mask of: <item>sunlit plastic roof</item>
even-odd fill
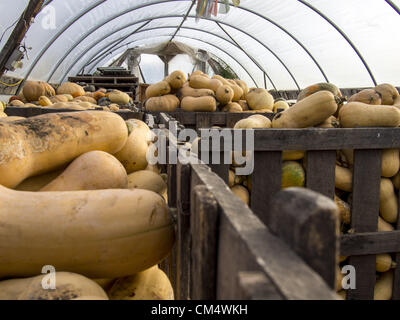
[[[400,86],[400,65],[399,61],[400,43],[398,35],[400,28],[400,0],[242,0],[239,7],[231,6],[230,12],[196,22],[196,7],[192,0],[53,0],[47,2],[27,33],[25,43],[30,49],[22,67],[9,75],[58,83],[80,72],[84,66],[86,72],[92,72],[129,48],[160,43],[172,39],[208,51],[227,63],[240,77],[251,85],[286,90],[302,88],[312,83],[328,81],[343,87],[369,87],[377,83],[387,82]],[[0,5],[1,15],[0,35],[19,18],[27,4],[27,0],[2,1]],[[12,28],[4,34],[0,49],[7,40]],[[55,13],[55,21],[50,20]]]

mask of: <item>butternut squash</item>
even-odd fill
[[[390,178],[396,175],[399,171],[400,167],[400,163],[399,150],[397,149],[385,149],[384,151],[383,149],[382,160],[382,169],[381,173],[382,177]]]
[[[327,91],[331,92],[334,96],[341,97],[342,97],[342,94],[339,88],[333,84],[329,83],[318,83],[313,85],[312,85],[302,90],[299,95],[297,101],[298,102],[318,92],[323,91]]]
[[[127,105],[129,104],[131,99],[130,97],[127,93],[117,90],[113,90],[108,96],[111,102],[120,105]],[[93,103],[96,103],[96,101],[94,98],[95,102]]]
[[[171,284],[165,273],[156,266],[135,275],[118,279],[116,281],[112,287],[108,292],[108,294],[111,300],[174,300],[174,292]]]
[[[22,90],[22,93],[24,97],[27,101],[28,102],[38,101],[41,96],[50,96],[48,97],[55,95],[54,93],[54,89],[48,85],[43,82],[37,81],[27,81],[24,86]]]
[[[110,104],[108,108],[111,110],[109,111],[116,112],[120,111],[120,108],[118,104]]]
[[[352,192],[353,178],[353,176],[352,171],[346,168],[336,165],[335,174],[335,187],[340,190],[342,190],[348,192]]]
[[[382,98],[381,94],[373,89],[365,89],[355,94],[347,101],[350,102],[361,102],[366,104],[375,105],[381,105],[382,103]]]
[[[322,123],[316,126],[316,127],[321,128],[338,128],[340,127],[339,122],[335,116],[331,116]]]
[[[185,111],[194,112],[215,112],[217,108],[216,101],[213,97],[209,96],[203,96],[205,97],[200,97],[196,98],[192,97],[186,97],[182,100],[181,104],[181,108]]]
[[[207,89],[194,89],[189,86],[187,86],[180,89],[177,94],[177,97],[181,100],[186,97],[197,97],[210,96],[215,98],[215,93],[213,90]]]
[[[234,80],[239,87],[243,90],[243,96],[242,94],[241,100],[245,100],[245,97],[248,92],[249,92],[249,88],[246,82],[242,80],[238,79],[236,79]]]
[[[186,77],[185,73],[181,71],[176,71],[172,73],[166,78],[167,83],[168,82],[172,89],[178,89],[182,88],[182,87],[187,80]]]
[[[130,119],[127,123],[129,130],[129,136],[127,141],[124,147],[120,151],[115,154],[115,156],[122,164],[125,168],[128,174],[132,173],[136,171],[143,170],[148,166],[147,155],[151,141],[151,131],[149,127],[143,122],[135,119]]]
[[[217,101],[224,105],[228,104],[232,102],[234,96],[234,92],[232,88],[230,86],[226,85],[223,85],[219,87],[216,92],[216,97]]]
[[[195,89],[209,89],[215,92],[216,93],[219,87],[223,85],[224,84],[220,81],[216,79],[210,79],[206,77],[200,75],[190,76],[190,81],[189,83],[190,87],[194,88]]]
[[[235,180],[236,176],[234,171],[230,170],[229,171],[229,180],[228,184],[230,188],[232,188],[236,185]]]
[[[314,126],[319,124],[334,114],[337,110],[338,106],[336,102],[335,97],[330,91],[320,91],[302,100],[287,110],[276,115],[272,122],[272,128],[305,128]]]
[[[374,289],[374,300],[391,300],[392,296],[394,275],[392,270],[389,271],[384,273],[383,273],[379,279],[376,282]]]
[[[83,276],[77,274],[66,272],[58,272],[54,273],[56,289],[48,290],[43,288],[42,282],[48,280],[48,275],[44,274],[32,278],[7,280],[0,282],[0,300],[70,300],[85,296],[93,296],[104,299],[108,298],[104,290],[97,284],[93,281]]]
[[[249,192],[245,187],[238,185],[235,186],[231,188],[231,190],[234,194],[246,204],[249,205],[250,203],[250,196]]]
[[[0,186],[1,207],[0,214],[0,237],[0,249],[2,260],[0,267],[0,278],[25,277],[33,276],[45,265],[52,265],[57,270],[67,270],[92,278],[117,278],[140,272],[162,261],[172,248],[174,237],[174,228],[165,202],[158,194],[145,190],[105,190],[62,192],[43,192],[35,193],[15,191]]]
[[[393,177],[391,178],[393,179],[391,179],[394,186],[398,191],[400,187],[400,171]]]
[[[396,98],[399,97],[399,93],[395,87],[393,85],[385,83],[386,84],[381,84],[375,87],[374,90],[379,93],[382,97],[382,104],[385,105],[393,105]]]
[[[266,109],[272,111],[273,109],[274,103],[274,99],[272,95],[265,89],[259,88],[253,88],[249,90],[250,91],[246,94],[245,98],[251,110],[257,110]]]
[[[395,266],[395,263],[394,263],[390,254],[379,254],[377,255],[376,256],[376,271],[381,272],[386,272],[390,270],[391,268]]]
[[[14,100],[9,103],[10,106],[21,107],[25,105],[22,101],[18,100]]]
[[[222,111],[224,112],[237,113],[243,112],[243,111],[241,107],[238,103],[234,102],[232,102],[226,105],[225,105]]]
[[[283,151],[282,154],[282,160],[284,161],[288,161],[292,160],[293,161],[300,160],[304,159],[305,155],[305,151]]]
[[[147,99],[151,98],[152,97],[156,97],[160,96],[167,95],[171,92],[171,88],[168,82],[164,81],[162,81],[155,84],[151,85],[146,89],[146,93],[145,94]]]
[[[49,100],[50,100],[52,104],[62,102],[68,102],[73,100],[73,98],[71,95],[71,99],[70,101],[70,97],[66,95],[55,95],[57,96],[50,97]]]
[[[381,105],[377,106],[365,104],[360,102],[350,102],[342,107],[339,113],[339,117],[340,123],[343,128],[372,127],[398,127],[400,124],[400,110],[393,106],[385,105]]]
[[[152,191],[162,196],[167,192],[167,185],[163,179],[160,175],[154,172],[146,170],[142,170],[133,173],[128,176],[128,189],[142,189]]]
[[[93,151],[84,154],[74,160],[67,168],[64,172],[51,182],[42,188],[40,191],[68,191],[91,190],[116,189],[123,189],[128,187],[128,177],[125,169],[119,161],[113,156],[105,152],[99,151]]]
[[[378,217],[378,232],[383,232],[394,231],[394,226],[384,220],[380,217]]]
[[[95,150],[116,153],[123,147],[127,140],[128,130],[122,118],[115,114],[99,111],[93,112],[84,112],[48,114],[11,123],[0,122],[0,159],[0,185],[13,188],[27,178],[49,172],[71,161],[82,154]]]
[[[351,216],[350,205],[335,195],[334,200],[339,209],[340,214],[341,218],[341,222],[345,224],[350,224],[351,222]]]
[[[336,269],[336,291],[338,292],[342,290],[343,289],[342,282],[344,277],[339,266],[337,266]]]
[[[241,107],[243,111],[247,111],[249,110],[249,106],[246,100],[239,100],[238,103]]]
[[[64,166],[59,169],[52,171],[48,173],[32,177],[29,178],[25,180],[16,187],[13,189],[20,191],[27,191],[34,192],[39,191],[44,187],[50,183],[59,176],[61,175],[67,166]]]
[[[271,122],[267,117],[260,115],[254,115],[244,119],[243,119],[239,121],[235,124],[234,129],[260,129],[271,128]]]
[[[151,112],[162,112],[160,111],[169,112],[174,112],[178,107],[179,109],[180,101],[175,95],[167,95],[159,97],[153,97],[148,99],[145,103],[145,107],[146,111]]]
[[[75,83],[69,82],[65,82],[57,89],[57,93],[58,95],[67,94],[71,95],[75,98],[80,96],[84,96],[85,94],[83,87]]]
[[[285,101],[279,101],[275,102],[275,103],[273,107],[273,112],[275,113],[282,112],[290,108],[288,103]]]
[[[382,178],[380,186],[380,215],[386,222],[391,223],[396,223],[398,215],[398,202],[396,194],[395,196],[394,188],[393,184],[390,179]]]
[[[229,85],[230,85],[234,92],[234,96],[232,100],[233,102],[237,102],[243,98],[244,94],[244,92],[242,88],[238,85],[236,83],[234,80],[228,80]]]
[[[1,115],[0,117],[0,121],[11,122],[22,120],[26,120],[25,119],[24,117],[14,116],[9,116],[5,115],[7,116],[1,118]]]
[[[79,102],[77,103],[84,102],[88,102],[92,104],[97,104],[97,102],[94,98],[86,96],[80,96],[76,98],[73,98],[75,99],[71,102]]]
[[[51,106],[53,103],[49,98],[45,96],[41,96],[38,101],[39,101],[39,103],[40,105],[45,107],[47,106]]]

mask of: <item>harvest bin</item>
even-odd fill
[[[270,216],[285,223],[276,223],[274,228],[267,228],[259,218],[242,202],[232,193],[224,181],[203,164],[194,165],[169,164],[165,168],[169,175],[168,192],[169,205],[177,223],[177,240],[174,250],[162,265],[172,282],[176,293],[176,298],[181,300],[194,299],[319,299],[338,299],[333,289],[336,285],[336,271],[335,264],[338,258],[338,250],[339,246],[337,209],[333,202],[321,195],[304,189],[293,189],[280,192],[275,199],[274,206],[269,210]],[[157,119],[147,113],[145,117],[150,126],[168,129],[169,122],[165,123],[166,114]],[[316,246],[323,247],[321,254],[316,254]],[[169,145],[179,147],[175,141],[170,140]],[[316,236],[322,240],[317,243],[312,240]],[[294,239],[293,234],[298,234],[299,238]],[[293,201],[288,205],[289,197]]]
[[[319,192],[329,198],[333,199],[335,192],[335,180],[336,150],[354,149],[353,196],[351,211],[351,224],[352,234],[343,234],[340,238],[340,256],[349,256],[349,264],[355,267],[357,275],[356,282],[356,289],[347,291],[347,299],[373,299],[376,279],[376,255],[384,253],[396,254],[394,260],[397,264],[394,273],[393,294],[392,299],[396,300],[400,299],[400,221],[397,222],[395,231],[377,232],[377,224],[379,213],[381,172],[382,149],[400,149],[400,128],[369,128],[335,129],[311,128],[307,129],[255,129],[255,140],[254,171],[252,177],[251,209],[260,219],[264,223],[271,228],[274,220],[273,212],[265,208],[272,208],[275,200],[281,189],[282,151],[299,150],[306,150],[306,188]],[[229,165],[211,165],[212,169],[226,181],[228,176]],[[161,117],[164,122],[174,123],[174,119],[165,114]],[[243,147],[246,142],[241,140]],[[330,233],[325,236],[331,237]]]

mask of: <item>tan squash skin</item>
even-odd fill
[[[74,98],[85,95],[85,93],[84,88],[79,85],[74,83],[68,82],[64,82],[57,90],[57,94],[60,95],[65,94],[69,94],[73,96]]]
[[[352,172],[352,171],[346,168],[341,167],[337,165],[336,164],[335,175],[335,187],[340,190],[342,190],[348,192],[352,192],[353,177]]]
[[[399,93],[395,87],[393,85],[389,84],[380,84],[373,89],[378,92],[379,92],[382,97],[382,104],[385,105],[393,105],[396,98],[399,97]]]
[[[392,296],[393,286],[393,282],[394,274],[392,270],[382,274],[381,276],[376,282],[374,290],[374,300],[391,300]]]
[[[242,108],[239,104],[235,102],[228,103],[230,104],[225,105],[222,111],[224,112],[237,113],[243,112]]]
[[[97,104],[97,101],[93,98],[86,96],[81,96],[76,98],[71,102],[79,102],[77,103],[84,102],[88,102],[92,104]]]
[[[339,113],[339,117],[340,123],[343,128],[372,127],[398,127],[400,124],[400,110],[393,106],[383,105],[375,106],[366,104],[359,102],[350,102],[342,107]]]
[[[195,75],[197,76],[191,76],[189,83],[190,87],[194,88],[195,89],[208,89],[217,92],[218,88],[224,84],[220,81],[216,79],[212,79],[199,75]]]
[[[54,274],[56,282],[56,290],[47,290],[42,288],[42,280],[47,275],[41,275],[30,278],[6,280],[0,282],[0,300],[66,300],[77,299],[80,297],[90,295],[97,296],[100,300],[100,298],[108,300],[107,296],[104,290],[92,280],[77,274],[66,272],[57,272]]]
[[[178,89],[182,88],[182,87],[187,80],[186,77],[185,73],[181,71],[176,71],[172,73],[166,78],[166,80],[170,85],[172,89]]]
[[[40,190],[55,179],[60,175],[62,174],[66,167],[67,166],[63,166],[63,167],[59,169],[45,174],[32,177],[29,178],[25,180],[16,187],[14,189],[19,191],[23,191],[36,192]]]
[[[228,82],[233,90],[234,92],[234,96],[232,100],[233,102],[237,102],[241,100],[244,95],[244,92],[242,88],[233,80],[228,80]]]
[[[314,126],[320,124],[336,112],[338,107],[334,95],[328,91],[320,91],[302,100],[287,110],[275,116],[272,123],[273,128],[305,128]]]
[[[162,261],[172,248],[174,237],[174,228],[163,198],[152,192],[144,190],[107,190],[40,193],[18,192],[0,186],[1,203],[0,214],[0,234],[0,249],[2,262],[0,266],[0,278],[23,277],[33,276],[42,270],[43,265],[52,265],[58,270],[66,270],[83,275],[92,279],[101,278],[117,278],[140,272]]]
[[[0,184],[8,187],[13,188],[27,178],[49,172],[71,161],[82,154],[91,151],[96,150],[114,153],[120,150],[127,141],[128,130],[122,118],[116,114],[100,111],[88,112],[48,114],[11,123],[0,122],[0,159]]]
[[[390,178],[396,175],[399,171],[400,167],[400,163],[399,150],[397,149],[384,149],[382,155],[382,169],[381,173],[382,177]]]
[[[289,104],[285,101],[278,101],[274,104],[273,108],[273,112],[275,113],[282,112],[290,108]]]
[[[171,88],[168,82],[164,81],[162,81],[155,84],[151,85],[146,89],[146,93],[145,94],[147,99],[151,98],[152,97],[156,97],[169,94],[171,92]]]
[[[400,171],[393,177],[391,178],[393,179],[391,179],[394,186],[398,191],[400,187]]]
[[[82,155],[73,161],[62,174],[41,189],[40,191],[68,191],[91,190],[116,189],[123,189],[128,187],[128,177],[125,169],[119,161],[113,156],[105,152],[99,151],[92,151]]]
[[[274,110],[273,109],[274,103],[274,99],[272,95],[265,89],[259,88],[251,88],[245,97],[246,100],[251,110],[262,110],[266,109],[270,111]]]
[[[385,232],[394,231],[394,227],[390,224],[384,220],[380,217],[378,217],[378,232]]]
[[[395,196],[394,188],[393,184],[390,179],[382,178],[380,186],[380,215],[386,222],[391,223],[396,223],[398,215],[398,202],[396,194]]]
[[[246,82],[242,80],[238,79],[236,79],[234,80],[239,87],[243,90],[243,96],[242,94],[241,100],[245,100],[245,97],[248,92],[249,92],[249,88]]]
[[[386,272],[390,270],[394,265],[390,254],[378,254],[380,255],[376,255],[376,270],[379,272]]]
[[[181,104],[181,108],[185,111],[194,112],[194,111],[199,112],[215,112],[217,108],[216,104],[216,100],[212,97],[208,96],[204,97],[200,97],[196,98],[190,97],[186,97],[182,100]]]
[[[49,98],[45,96],[41,96],[39,99],[39,103],[40,105],[45,107],[47,106],[51,106],[53,103]]]
[[[246,204],[249,205],[250,203],[250,196],[249,192],[245,187],[238,185],[237,185],[232,188],[231,189],[232,192],[240,199]]]
[[[125,105],[129,104],[130,100],[130,96],[127,93],[119,91],[120,90],[113,90],[108,96],[108,97],[112,103],[115,103],[119,105]],[[92,103],[96,103],[96,99],[93,98],[94,102]]]
[[[147,111],[152,112],[161,112],[159,111],[172,112],[174,111],[178,108],[180,104],[180,100],[174,95],[164,95],[166,96],[157,97],[153,97],[149,99],[145,102],[145,107]]]
[[[163,179],[160,175],[151,171],[145,170],[141,170],[143,171],[138,171],[133,173],[128,176],[128,189],[140,189],[152,191],[157,193],[160,195],[164,195],[167,191],[167,185]]]
[[[247,111],[249,110],[249,106],[246,100],[239,100],[238,103],[241,107],[243,111]]]
[[[260,129],[271,128],[271,122],[268,118],[261,115],[253,115],[248,118],[240,120],[235,124],[234,129]]]
[[[0,121],[8,122],[12,122],[21,120],[25,120],[27,118],[16,116],[12,116],[10,117],[6,116],[2,118],[1,117]]]
[[[352,96],[348,101],[349,102],[360,102],[372,105],[381,105],[382,103],[382,95],[373,89],[365,89]]]
[[[151,132],[149,127],[143,122],[139,120],[132,119],[126,122],[130,128],[129,131],[130,133],[127,141],[124,147],[120,151],[115,154],[115,157],[122,163],[126,170],[128,174],[137,171],[146,169],[148,165],[147,158],[147,154],[151,140]]]
[[[135,275],[119,279],[117,279],[112,288],[107,292],[111,300],[174,300],[174,292],[171,284],[165,273],[156,266]]]
[[[45,86],[44,82],[32,81],[27,81],[24,86],[22,90],[22,93],[24,97],[28,102],[37,101],[42,96],[47,96],[48,93],[49,97],[53,92],[51,92],[47,86]]]
[[[295,161],[299,160],[304,159],[305,155],[305,151],[283,151],[282,154],[282,161]]]
[[[179,90],[177,94],[177,97],[181,100],[186,97],[196,97],[211,96],[215,98],[215,93],[213,90],[207,89],[194,89],[189,86],[186,86]]]
[[[222,85],[224,86],[220,86],[216,92],[216,98],[223,106],[232,102],[234,96],[234,92],[232,88],[228,85]]]

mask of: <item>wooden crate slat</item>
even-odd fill
[[[373,232],[377,231],[377,227],[379,211],[379,201],[381,174],[382,150],[354,150],[354,157],[353,182],[353,193],[351,226],[356,233],[369,232]],[[355,267],[356,273],[356,289],[352,289],[348,290],[347,298],[351,300],[354,299],[360,300],[373,299],[375,281],[376,281],[376,255],[366,255],[364,256],[351,256],[349,259],[349,264]]]
[[[270,280],[261,272],[256,272],[238,272],[238,289],[237,289],[239,300],[282,300],[283,298],[279,293]]]
[[[205,185],[209,187],[220,207],[220,240],[218,254],[220,263],[218,269],[218,286],[217,299],[236,299],[237,273],[244,270],[261,271],[268,277],[281,295],[286,299],[337,299],[335,294],[320,277],[295,254],[278,238],[270,233],[268,229],[251,211],[241,200],[233,196],[226,184],[205,165],[192,165],[192,174]]]
[[[281,190],[282,184],[282,152],[256,152],[254,155],[254,171],[252,175],[252,183],[251,206],[252,210],[261,220],[261,221],[267,225],[269,224],[268,215],[271,202],[275,194]]]
[[[191,299],[196,300],[216,300],[216,281],[218,238],[218,204],[214,197],[205,185],[198,185],[192,189],[191,218],[192,256],[191,254]]]
[[[374,254],[391,253],[398,252],[400,248],[399,246],[400,240],[400,230],[395,231],[381,232],[370,232],[351,234],[344,234],[341,238],[341,255],[344,256],[363,255]]]
[[[332,150],[328,151],[307,151],[306,186],[309,189],[313,190],[322,194],[332,199],[334,198],[335,190],[335,175],[336,155],[336,151]]]

